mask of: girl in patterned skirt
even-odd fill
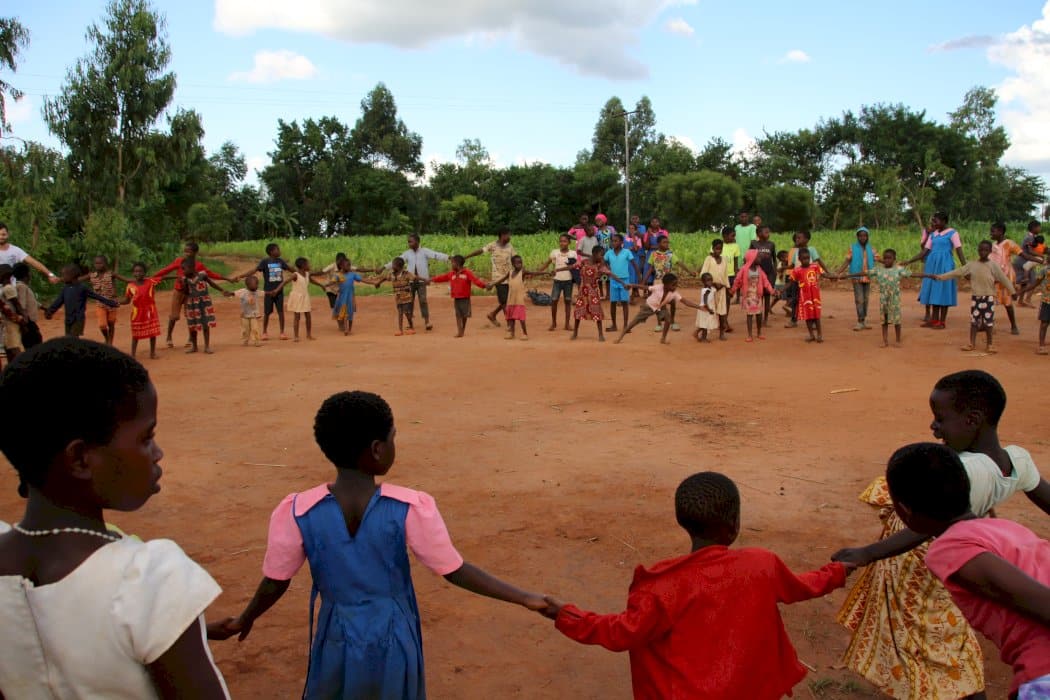
[[[208,289],[209,285],[222,292],[224,296],[233,296],[232,292],[226,291],[203,273],[197,273],[195,269],[195,261],[187,259],[182,266],[182,273],[186,292],[185,311],[190,338],[191,347],[185,352],[189,354],[198,353],[198,332],[203,333],[204,347],[204,353],[209,354],[213,352],[210,348],[210,329],[216,326],[214,311]]]

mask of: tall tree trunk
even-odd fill
[[[125,184],[123,174],[123,143],[118,141],[117,148],[117,198],[118,204],[122,206],[125,200]]]

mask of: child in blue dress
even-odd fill
[[[349,335],[352,329],[353,319],[356,308],[356,303],[354,293],[354,286],[356,282],[365,282],[364,278],[356,272],[352,271],[350,259],[344,258],[338,262],[338,272],[331,276],[331,280],[339,285],[339,290],[332,311],[332,316],[337,322],[339,328],[345,335]]]
[[[927,317],[922,326],[934,329],[944,329],[948,308],[957,306],[957,280],[936,280],[933,276],[950,272],[956,268],[952,259],[953,252],[957,255],[960,265],[966,265],[960,237],[956,230],[948,227],[948,215],[943,212],[937,212],[931,217],[931,229],[923,233],[921,253],[904,263],[905,268],[913,262],[924,261],[924,273],[931,277],[924,278],[920,289],[919,302],[927,307]]]
[[[406,550],[410,548],[421,563],[446,580],[469,591],[547,613],[547,604],[541,595],[525,592],[497,579],[462,559],[454,547],[431,495],[386,483],[377,486],[375,478],[388,473],[395,459],[395,427],[391,407],[378,395],[357,391],[334,394],[321,405],[314,422],[315,438],[323,452],[337,466],[336,482],[287,496],[272,513],[262,580],[254,597],[240,617],[223,622],[226,636],[247,637],[255,621],[281,598],[301,564],[309,562],[313,582],[310,616],[312,626],[316,596],[320,595],[321,607],[312,643],[304,699],[373,698],[411,700],[426,698],[419,615]]]

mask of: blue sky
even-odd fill
[[[1050,0],[885,2],[869,3],[812,0],[729,2],[709,0],[375,0],[221,0],[154,3],[166,17],[178,84],[174,105],[202,113],[209,152],[228,139],[238,144],[253,166],[261,167],[273,145],[277,121],[333,115],[353,125],[363,96],[380,80],[392,90],[407,126],[423,136],[425,160],[450,160],[463,138],[479,138],[499,164],[540,161],[571,165],[578,150],[588,147],[599,109],[615,94],[631,105],[643,94],[652,99],[660,131],[697,147],[716,135],[741,145],[764,131],[793,130],[874,102],[903,102],[942,120],[969,88],[977,83],[1004,89],[1000,115],[1016,143],[1009,160],[1046,175],[1050,169]],[[17,16],[30,30],[32,42],[12,82],[27,93],[23,102],[10,108],[15,136],[54,144],[39,114],[43,99],[58,92],[67,68],[86,52],[85,28],[103,15],[103,1],[8,0],[0,14]]]

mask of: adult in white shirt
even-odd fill
[[[404,261],[406,270],[417,278],[410,283],[413,309],[418,296],[420,312],[425,322],[426,331],[430,331],[433,327],[429,318],[429,311],[426,293],[427,283],[430,279],[429,264],[430,259],[446,263],[449,259],[449,255],[426,248],[420,247],[420,237],[415,234],[410,234],[407,239],[408,249],[399,256]],[[392,261],[383,266],[388,270],[392,268]]]
[[[23,262],[35,268],[47,277],[52,284],[58,283],[59,279],[43,264],[28,254],[21,248],[10,243],[10,235],[6,224],[0,221],[0,264],[5,264],[13,266],[18,263]]]

